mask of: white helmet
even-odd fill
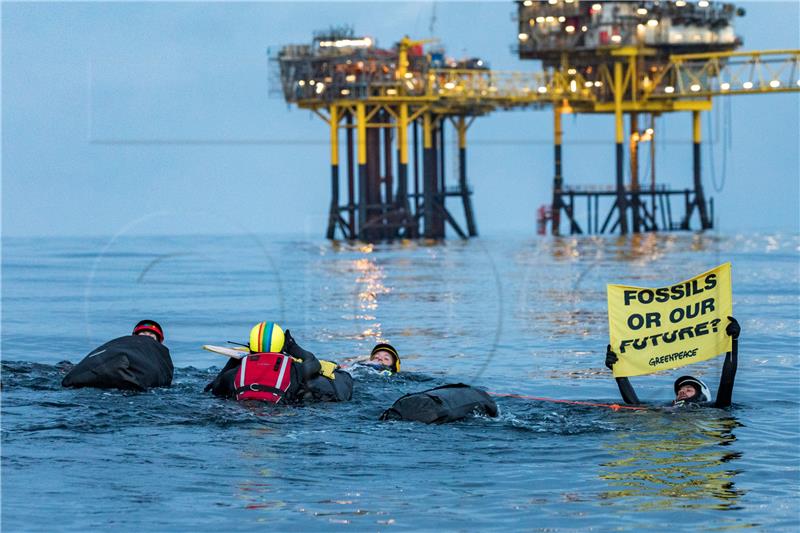
[[[710,391],[706,384],[701,380],[692,376],[681,376],[674,382],[674,390],[676,395],[681,387],[685,385],[692,385],[697,391],[696,395],[684,401],[689,402],[707,402],[711,401],[711,396]]]

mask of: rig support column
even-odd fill
[[[639,187],[639,182],[638,169],[639,165],[638,158],[639,133],[638,122],[638,113],[632,112],[629,117],[630,121],[630,163],[631,181],[630,185],[631,197],[631,208],[633,232],[638,234],[641,230]]]
[[[326,236],[329,240],[334,238],[336,226],[339,220],[339,161],[338,152],[339,148],[338,125],[339,120],[338,113],[338,109],[336,105],[330,105],[330,119],[331,165],[331,201],[328,224]]]
[[[624,138],[624,128],[622,108],[623,90],[623,64],[618,61],[614,63],[614,83],[616,150],[616,184],[617,208],[619,215],[619,224],[621,234],[628,234],[627,211],[627,205],[624,178],[624,150],[623,146]]]
[[[444,238],[444,226],[436,222],[440,217],[437,209],[438,193],[437,159],[436,155],[434,119],[430,111],[426,111],[423,115],[423,169],[424,173],[423,188],[424,238]]]
[[[563,134],[562,123],[562,108],[558,105],[554,105],[553,109],[554,115],[554,167],[553,190],[553,198],[551,208],[551,234],[555,236],[560,235],[560,221],[561,209],[563,204],[561,196],[563,187],[562,166],[562,138]]]
[[[702,140],[701,131],[701,118],[700,111],[692,111],[693,125],[693,172],[695,195],[695,203],[699,212],[701,227],[704,230],[712,228],[712,223],[709,218],[705,200],[701,176],[701,144]],[[689,221],[689,213],[687,213],[687,230]]]
[[[356,109],[357,145],[358,163],[358,194],[359,198],[358,209],[358,238],[364,239],[364,230],[367,220],[367,170],[366,166],[367,162],[366,115],[364,103],[356,102]]]
[[[468,189],[466,174],[466,136],[467,124],[464,116],[459,116],[457,123],[458,136],[459,158],[459,184],[464,210],[468,233],[470,237],[478,236],[477,229],[472,208],[469,190]]]
[[[408,142],[408,130],[409,124],[407,103],[401,103],[399,106],[399,112],[397,122],[398,168],[398,185],[396,201],[396,207],[400,214],[399,219],[404,229],[404,237],[416,237],[416,232],[410,214],[410,208],[408,200],[408,161],[409,157]]]
[[[348,202],[347,206],[348,212],[348,226],[349,232],[348,239],[354,239],[356,235],[355,226],[356,228],[355,211],[355,168],[354,140],[353,123],[353,116],[352,111],[347,111],[346,116],[346,132],[347,158],[348,188]]]

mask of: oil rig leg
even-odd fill
[[[627,208],[627,204],[624,180],[624,150],[623,146],[624,138],[624,129],[622,109],[622,80],[623,82],[622,65],[619,61],[614,64],[614,82],[616,149],[616,205],[619,216],[619,225],[621,234],[628,234]]]
[[[459,187],[462,199],[467,227],[468,235],[475,238],[478,234],[471,202],[470,192],[468,189],[466,175],[466,136],[467,124],[464,116],[460,116],[457,123],[458,127],[459,157]]]
[[[642,225],[639,196],[639,179],[638,172],[639,168],[638,157],[639,132],[638,123],[638,113],[632,112],[629,117],[630,121],[630,133],[631,137],[630,144],[630,169],[631,181],[630,186],[631,198],[632,230],[635,233],[640,233]]]
[[[358,155],[358,195],[359,199],[357,207],[358,216],[357,233],[359,239],[365,240],[365,236],[364,231],[367,224],[367,160],[366,118],[365,104],[360,102],[356,104],[357,149]]]
[[[704,230],[712,228],[712,222],[709,217],[704,194],[701,176],[701,120],[699,111],[693,111],[693,173],[695,193],[694,198],[700,216],[701,228]],[[687,213],[687,225],[688,223],[689,213]]]
[[[554,106],[554,168],[553,191],[553,197],[551,209],[551,235],[560,235],[560,220],[561,210],[564,205],[562,197],[563,180],[562,173],[562,111],[560,106]]]
[[[410,213],[410,208],[408,200],[408,110],[408,104],[402,103],[399,108],[399,114],[397,123],[398,179],[398,185],[396,201],[396,209],[398,213],[398,219],[402,232],[402,236],[408,238],[414,236],[413,222]]]
[[[348,228],[349,232],[347,239],[354,239],[356,235],[355,202],[355,166],[354,143],[353,118],[352,111],[348,111],[346,115],[346,137],[347,153],[348,193],[348,202],[347,206],[348,214]]]
[[[438,238],[434,225],[436,188],[438,181],[436,176],[437,170],[436,157],[434,145],[433,124],[433,119],[430,112],[423,113],[423,212],[424,222],[423,236],[426,238]]]
[[[339,220],[339,168],[338,151],[339,147],[338,128],[339,117],[338,116],[338,109],[336,105],[330,105],[330,132],[331,154],[331,201],[328,224],[326,234],[326,239],[333,239],[335,234],[335,230]]]

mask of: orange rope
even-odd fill
[[[580,405],[596,407],[605,407],[617,411],[622,409],[631,410],[646,410],[646,407],[642,407],[628,406],[616,404],[606,404],[586,402],[540,397],[536,397],[517,394],[504,393],[488,392],[491,396],[502,397],[508,397],[528,400],[570,404],[575,405]]]

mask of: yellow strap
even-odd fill
[[[335,379],[334,371],[338,368],[338,364],[334,362],[323,360],[319,360],[321,367],[319,374],[331,380]],[[292,357],[293,361],[297,363],[302,363],[302,360],[297,358]]]
[[[323,360],[319,360],[321,365],[320,374],[325,377],[332,380],[336,378],[334,372],[338,367],[337,363],[332,362]]]

